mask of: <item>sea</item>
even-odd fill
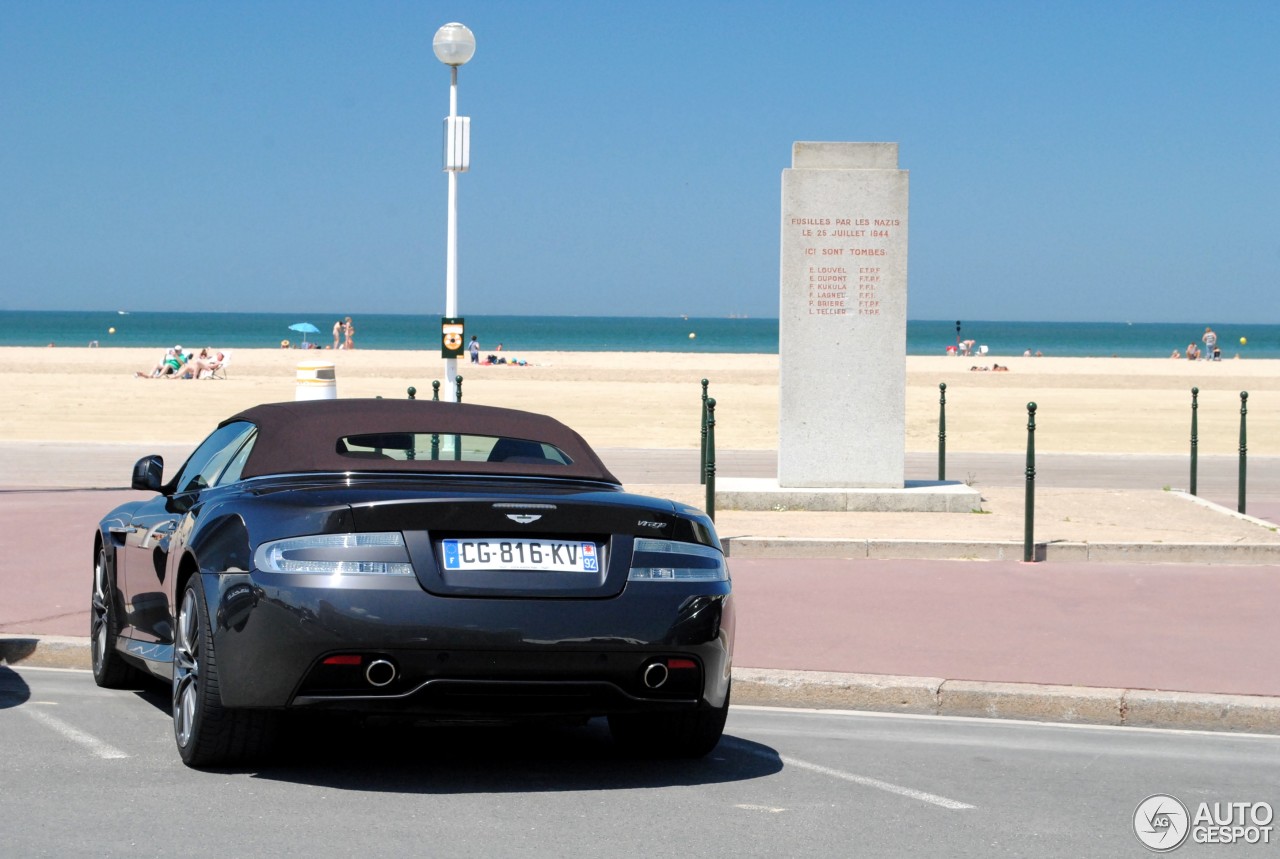
[[[1166,358],[1194,341],[1198,346],[1206,324],[1214,327],[1224,358],[1280,358],[1280,324],[1195,322],[1189,323],[908,320],[907,353],[913,355],[942,355],[961,338],[987,348],[987,358],[1019,356],[1028,351],[1049,356]],[[73,312],[0,310],[0,346],[54,346],[151,347],[279,348],[282,342],[332,344],[332,326],[341,315],[333,313],[292,314],[124,311]],[[778,353],[778,319],[770,318],[614,317],[473,315],[466,317],[466,340],[476,334],[485,354],[502,344],[504,352],[574,351],[722,353]],[[439,316],[368,314],[353,317],[357,349],[420,350],[439,348]],[[307,324],[319,329],[318,334],[296,329]]]

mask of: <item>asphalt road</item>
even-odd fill
[[[581,728],[366,728],[328,722],[294,734],[283,761],[258,771],[198,772],[183,767],[174,750],[163,687],[139,693],[99,690],[86,672],[0,667],[0,776],[6,789],[0,836],[4,856],[533,856],[1071,856],[1148,856],[1132,831],[1134,810],[1151,793],[1169,793],[1185,802],[1280,802],[1280,738],[843,713],[733,708],[723,744],[702,762],[665,762],[619,757],[600,723]],[[1186,844],[1178,856],[1275,855],[1276,844],[1228,847]]]

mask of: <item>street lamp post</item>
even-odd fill
[[[439,60],[450,67],[451,75],[449,116],[445,120],[444,170],[448,173],[448,201],[445,317],[452,320],[458,317],[457,294],[457,174],[469,170],[469,117],[457,116],[457,97],[458,67],[472,59],[475,49],[475,37],[467,27],[459,23],[450,23],[439,28],[433,39],[433,51]],[[457,355],[445,359],[445,379],[453,379],[457,372]],[[445,324],[441,324],[443,341],[447,348],[450,344],[450,335],[444,333]],[[456,401],[451,389],[446,387],[446,400]],[[460,337],[458,345],[464,345]]]

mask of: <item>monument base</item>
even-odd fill
[[[717,510],[769,511],[856,512],[940,512],[968,513],[981,508],[981,493],[963,482],[938,481],[905,481],[904,488],[823,488],[781,487],[776,478],[723,478],[716,481],[715,503]]]

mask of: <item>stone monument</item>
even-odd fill
[[[780,370],[778,478],[725,478],[716,485],[716,504],[720,509],[862,511],[966,511],[976,508],[980,494],[961,483],[905,479],[908,173],[898,167],[897,143],[798,142],[793,145],[792,164],[782,175],[779,362]]]
[[[791,167],[783,172],[781,242],[779,486],[784,487],[867,487],[900,488],[904,487],[908,214],[908,172],[898,168],[897,143],[816,143],[796,142]]]

